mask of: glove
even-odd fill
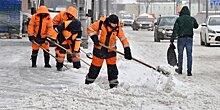
[[[39,44],[41,44],[45,42],[46,41],[42,39],[37,37],[36,39],[35,37],[35,42]]]
[[[100,46],[99,43],[98,36],[97,35],[93,35],[92,37],[91,35],[91,38],[94,43],[94,45],[99,46]]]
[[[35,37],[33,36],[29,36],[29,41],[32,42],[34,41]]]
[[[78,52],[74,51],[73,53],[72,51],[72,57],[77,57]]]
[[[125,49],[124,47],[124,51],[125,55],[124,54],[125,59],[131,60],[132,59],[131,50],[130,52],[130,47],[126,47]]]
[[[72,57],[80,57],[79,53],[80,54],[81,53],[77,51],[73,51]]]

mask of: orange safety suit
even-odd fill
[[[53,39],[57,39],[57,33],[58,35],[57,30],[58,32],[57,27],[63,23],[64,22],[68,20],[73,20],[71,19],[74,18],[76,19],[77,17],[77,11],[75,7],[71,6],[69,7],[68,7],[66,11],[62,11],[53,18],[53,26],[55,30],[54,32]],[[64,47],[70,51],[72,51],[71,44],[71,40],[66,39],[69,46],[66,47]],[[72,59],[70,54],[68,52],[67,55],[67,60],[70,62],[72,62]],[[58,51],[59,51],[57,47],[55,49],[56,55]],[[72,18],[69,18],[68,15],[69,13],[72,17]]]
[[[108,18],[106,18],[105,20],[104,18],[103,24],[102,21],[103,19],[98,20],[100,21],[94,22],[89,28],[88,26],[87,31],[89,35],[93,39],[92,37],[99,37],[95,39],[98,39],[99,43],[103,44],[111,48],[112,50],[106,48],[99,45],[94,45],[92,63],[90,67],[89,72],[86,77],[85,83],[88,84],[93,83],[97,77],[99,73],[103,63],[104,59],[106,60],[108,72],[108,79],[110,87],[113,87],[118,85],[118,79],[117,81],[118,75],[118,70],[116,64],[116,52],[114,51],[113,50],[116,50],[116,42],[117,38],[119,38],[124,48],[129,47],[129,43],[122,30],[122,28],[118,22],[118,26],[114,28],[110,26]],[[101,22],[102,23],[101,26],[100,25]]]
[[[58,40],[59,44],[65,48],[67,48],[69,46],[73,49],[70,52],[74,53],[72,55],[73,67],[78,69],[79,68],[81,67],[80,61],[79,56],[80,58],[80,47],[82,32],[81,27],[81,23],[80,21],[76,19],[72,19],[64,22],[56,28],[58,28],[59,35],[58,33]],[[65,54],[67,53],[64,49],[60,48],[59,48],[57,52],[57,69],[59,70],[63,67],[64,57],[65,59]]]
[[[45,49],[48,51],[49,51],[49,42],[46,41],[47,38],[52,36],[53,29],[53,25],[52,20],[49,14],[49,12],[46,6],[40,6],[36,13],[31,17],[28,27],[28,33],[29,39],[33,39],[30,41],[34,41],[39,44]],[[39,46],[34,43],[32,43],[32,53],[31,57],[32,61],[32,67],[36,67],[36,63],[39,47]],[[48,67],[49,65],[49,60],[50,58],[48,53],[44,51],[45,67]]]

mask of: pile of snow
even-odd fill
[[[55,109],[58,110],[107,110],[153,110],[205,110],[213,110],[220,109],[218,98],[201,89],[201,88],[191,81],[191,77],[185,77],[186,82],[182,82],[177,79],[178,75],[173,72],[174,68],[169,66],[166,64],[159,66],[171,73],[168,77],[134,61],[125,60],[123,56],[118,56],[118,62],[117,64],[119,72],[118,78],[119,82],[119,86],[117,88],[109,89],[109,86],[107,74],[106,64],[104,64],[98,77],[94,83],[89,85],[84,84],[85,77],[88,72],[88,66],[82,63],[82,67],[78,70],[73,68],[58,73],[55,68],[49,69],[42,68],[43,62],[43,57],[39,57],[39,61],[42,61],[38,68],[30,68],[26,66],[20,66],[20,62],[13,66],[17,68],[11,68],[12,65],[5,62],[8,60],[2,60],[8,69],[9,65],[11,70],[10,72],[6,71],[1,77],[7,78],[6,81],[10,78],[10,82],[3,82],[11,85],[6,89],[8,93],[1,90],[2,97],[15,98],[13,101],[5,98],[1,102],[2,106],[0,108],[22,110],[34,110],[38,109],[51,110]],[[22,61],[21,65],[29,65],[26,60],[20,59],[29,51],[25,46],[22,52],[20,48],[13,52],[19,52],[19,54],[13,54],[12,58],[15,58],[17,62]],[[139,47],[135,47],[137,52],[133,51],[134,53],[138,53],[138,58],[144,59],[144,54],[140,53]],[[7,55],[7,50],[3,48],[6,58],[11,55]],[[8,73],[10,73],[8,77],[3,76]],[[70,63],[66,66],[73,67]],[[148,62],[154,62],[148,59]],[[27,96],[23,97],[19,98],[19,96]],[[27,94],[30,92],[34,94]],[[12,47],[7,49],[13,49]],[[83,59],[86,56],[82,56]],[[27,60],[27,57],[23,58]]]
[[[177,110],[201,110],[216,109],[219,102],[216,100],[215,96],[209,94],[205,92],[195,85],[191,89],[191,85],[186,82],[182,82],[177,80],[175,72],[173,72],[174,68],[167,65],[160,65],[160,67],[170,72],[171,73],[168,77],[154,70],[133,61],[129,61],[118,55],[118,59],[117,64],[119,72],[118,81],[119,79],[119,85],[117,88],[109,89],[109,85],[108,81],[106,64],[104,63],[99,75],[95,82],[93,84],[87,85],[84,84],[85,77],[88,72],[88,65],[83,64],[81,69],[77,70],[72,68],[68,70],[58,73],[54,73],[64,76],[70,76],[75,78],[71,80],[75,83],[69,87],[69,85],[61,84],[60,85],[56,84],[60,90],[56,90],[51,89],[43,92],[37,92],[32,95],[20,100],[22,104],[15,108],[20,109],[57,109],[62,110],[66,109],[71,110],[83,110],[87,109],[92,110],[101,110],[105,109],[110,110],[149,110],[168,110],[172,109]],[[189,81],[191,77],[186,77]],[[40,85],[43,86],[49,86],[47,85]]]
[[[173,73],[168,77],[151,69],[145,67],[132,61],[127,61],[120,57],[118,66],[120,72],[119,77],[120,84],[117,88],[109,89],[108,84],[106,72],[106,66],[104,65],[99,76],[95,82],[95,83],[88,85],[83,84],[85,77],[85,70],[78,70],[72,69],[64,72],[64,74],[73,74],[73,71],[77,72],[76,75],[76,79],[72,79],[79,83],[72,87],[62,86],[60,91],[48,91],[44,93],[39,93],[29,97],[27,97],[22,101],[23,105],[18,108],[35,109],[86,109],[97,110],[102,109],[115,110],[119,109],[130,110],[142,110],[155,109],[159,110],[161,109],[166,110],[173,109],[177,110],[186,109],[212,109],[212,100],[206,100],[211,97],[214,97],[206,93],[201,90],[193,90],[187,85],[177,80]]]

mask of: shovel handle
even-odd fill
[[[50,55],[57,60],[57,58],[52,54],[44,48],[39,44],[37,42],[33,41],[33,43],[40,47],[42,49]],[[64,66],[68,69],[69,69],[65,64]]]
[[[70,54],[74,54],[73,53],[62,46],[55,42],[54,44],[59,47],[63,49]],[[78,58],[82,61],[89,66],[91,65],[79,57],[77,55],[76,57]],[[48,37],[47,40],[51,41]]]
[[[156,68],[141,61],[133,57],[132,56],[132,60],[133,60],[146,66],[155,70],[158,70]],[[100,45],[108,49],[115,51],[115,52],[120,54],[124,56],[125,54],[112,48],[105,45],[101,43],[99,43]]]

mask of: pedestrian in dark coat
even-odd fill
[[[193,27],[194,29],[198,28],[198,24],[195,18],[194,18],[190,16],[190,12],[187,6],[185,6],[181,9],[180,13],[179,18],[178,17],[174,25],[172,36],[170,41],[171,43],[171,45],[173,45],[174,39],[178,36],[177,40],[178,58],[178,69],[175,70],[177,73],[182,74],[182,68],[183,56],[183,52],[184,48],[186,48],[187,58],[187,74],[188,76],[192,76],[192,72],[191,74],[192,68],[192,55],[193,37]]]

